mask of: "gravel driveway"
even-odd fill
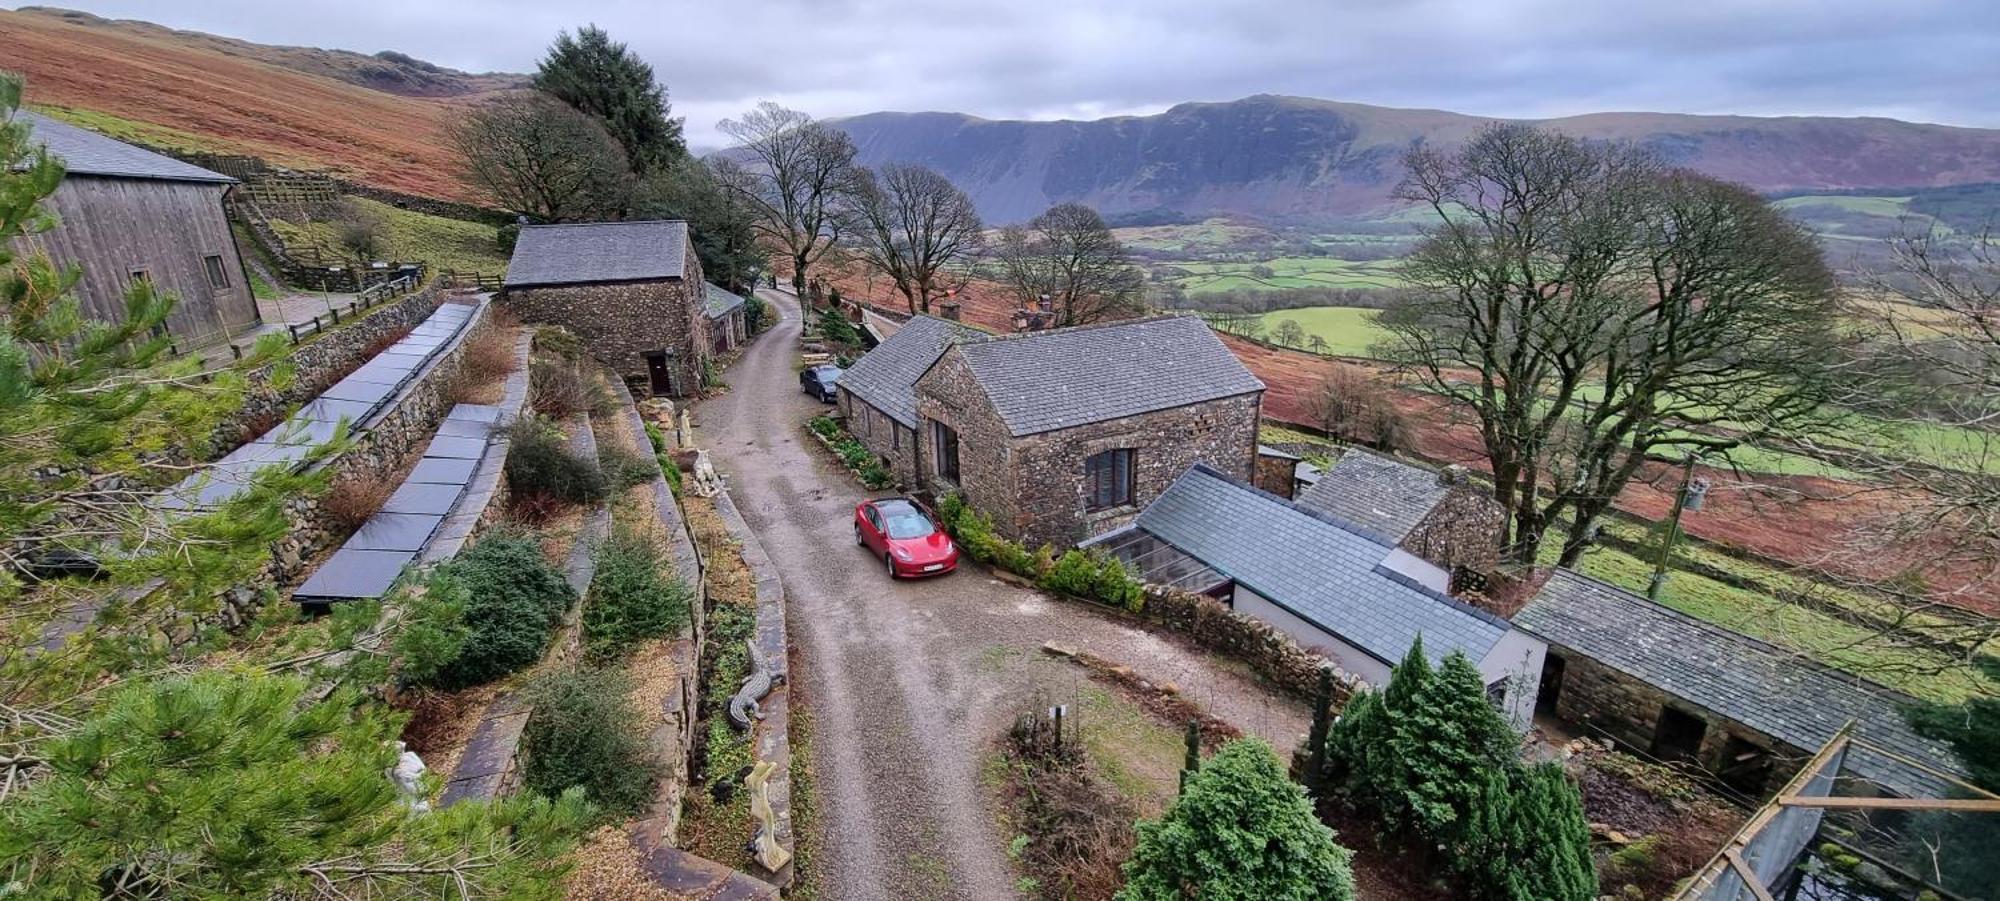
[[[852,506],[866,493],[804,433],[803,421],[826,408],[802,395],[795,376],[799,309],[789,295],[760,291],[782,320],[726,373],[730,393],[700,405],[695,413],[701,440],[729,480],[732,496],[779,569],[790,601],[789,622],[803,671],[796,675],[814,718],[812,757],[821,827],[817,865],[829,899],[1012,898],[1014,879],[979,770],[994,740],[1024,705],[1083,677],[1038,658],[1041,644],[1054,640],[1124,664],[1150,679],[1173,682],[1212,712],[1288,751],[1307,729],[1306,709],[1263,688],[1232,662],[1216,660],[1111,616],[997,581],[975,565],[938,580],[891,583],[873,559],[852,543]]]

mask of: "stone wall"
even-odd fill
[[[1282,456],[1259,452],[1256,457],[1254,486],[1275,495],[1289,499],[1294,496],[1296,458],[1291,456]]]
[[[362,318],[321,334],[296,347],[286,358],[246,372],[250,389],[241,408],[220,422],[211,441],[216,457],[259,436],[366,361],[371,347],[425,321],[446,297],[441,287],[433,285],[364,314]],[[282,389],[272,387],[273,375],[286,364],[293,368],[294,376]]]
[[[1128,523],[1194,463],[1204,463],[1235,479],[1247,481],[1253,476],[1259,398],[1254,393],[1014,439],[1012,471],[1017,495],[1013,520],[1003,526],[1031,548],[1043,544],[1064,547]],[[1088,511],[1086,499],[1086,459],[1095,454],[1116,448],[1135,448],[1133,503],[1104,510]]]
[[[468,341],[494,326],[489,307],[482,307],[450,346],[446,348],[373,419],[358,424],[353,445],[343,453],[320,464],[332,471],[332,485],[328,492],[342,490],[343,484],[377,482],[387,473],[399,472],[408,460],[422,450],[454,403],[445,393],[457,375]],[[306,563],[347,536],[323,509],[323,495],[295,496],[286,502],[286,515],[292,527],[273,548],[273,558],[257,581],[285,586],[303,574]],[[233,599],[223,613],[224,623],[233,627],[247,612],[254,600],[240,602]]]
[[[1585,726],[1632,750],[1650,754],[1661,713],[1667,706],[1700,719],[1706,727],[1695,759],[1710,771],[1720,771],[1729,764],[1726,753],[1732,737],[1773,752],[1772,779],[1781,780],[1789,777],[1814,752],[1790,746],[1749,727],[1672,696],[1658,688],[1562,646],[1549,645],[1549,659],[1561,658],[1564,666],[1555,713],[1564,721]]]
[[[704,294],[699,269],[690,252],[690,279],[508,289],[502,296],[501,304],[523,322],[561,325],[580,337],[591,353],[629,383],[650,386],[647,352],[666,352],[673,394],[683,396],[699,394],[703,371],[712,346],[707,333],[708,321],[703,310]]]
[[[914,465],[918,484],[938,496],[957,489],[974,508],[992,517],[1003,530],[1010,530],[1019,517],[1010,449],[1012,439],[957,349],[948,350],[918,383],[916,397],[918,433]],[[930,425],[938,421],[953,429],[959,437],[960,477],[955,485],[936,475],[936,460]]]
[[[905,485],[916,485],[916,436],[914,431],[896,421],[867,402],[842,389],[838,394],[838,406],[848,432],[872,452],[885,461],[898,483]]]
[[[1359,677],[1341,670],[1334,662],[1299,645],[1291,636],[1265,622],[1237,612],[1208,596],[1150,584],[1145,590],[1144,618],[1189,638],[1206,649],[1240,660],[1274,685],[1308,699],[1316,690],[1321,668],[1334,667],[1337,701],[1342,701],[1365,683]]]
[[[1507,513],[1488,491],[1471,483],[1463,467],[1447,467],[1437,475],[1441,481],[1451,486],[1449,491],[1404,538],[1400,548],[1449,570],[1462,570],[1476,574],[1491,573],[1499,565],[1500,541]]]

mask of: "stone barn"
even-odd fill
[[[745,298],[711,283],[704,283],[705,293],[704,314],[714,353],[725,353],[742,345],[748,338],[745,305]]]
[[[52,230],[16,241],[19,250],[44,252],[59,266],[76,266],[82,275],[74,291],[86,316],[107,322],[124,319],[126,291],[134,279],[143,279],[179,299],[163,326],[183,349],[226,341],[261,324],[259,312],[224,210],[224,200],[235,179],[33,113],[19,114],[31,126],[30,142],[40,144],[66,164],[66,176],[46,205],[60,220]]]
[[[916,416],[916,382],[952,343],[983,340],[988,334],[949,320],[919,315],[899,327],[893,334],[843,372],[837,384],[839,408],[852,435],[881,459],[902,484],[918,484],[915,466],[918,422]]]
[[[1472,483],[1464,467],[1452,466],[1435,471],[1361,449],[1350,448],[1310,486],[1298,495],[1298,506],[1326,513],[1379,534],[1395,545],[1446,570],[1451,575],[1450,590],[1455,595],[1486,590],[1487,578],[1499,564],[1500,543],[1506,513],[1487,491]]]
[[[1127,523],[1190,466],[1200,462],[1235,479],[1253,478],[1263,386],[1198,317],[1166,316],[950,343],[915,381],[915,470],[919,484],[937,494],[959,490],[972,506],[992,516],[998,531],[1029,546],[1067,547]]]
[[[502,306],[525,322],[561,325],[582,338],[588,351],[636,387],[656,395],[683,396],[699,394],[713,345],[709,333],[707,288],[685,221],[638,221],[529,226],[522,228],[504,282]]]

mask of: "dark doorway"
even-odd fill
[[[650,389],[654,395],[677,396],[671,368],[668,364],[668,356],[663,352],[656,351],[644,354],[647,364]]]
[[[953,429],[940,422],[932,421],[935,459],[935,473],[941,478],[956,485],[960,477],[958,437]]]
[[[1559,655],[1551,653],[1546,655],[1539,681],[1535,715],[1546,716],[1558,716],[1558,707],[1565,673],[1566,661]]]
[[[1671,707],[1663,707],[1657,723],[1650,752],[1654,757],[1666,761],[1690,761],[1696,758],[1706,730],[1706,723],[1696,716]]]
[[[1736,735],[1730,735],[1725,743],[1717,774],[1726,784],[1750,797],[1761,797],[1772,768],[1772,759],[1768,749],[1760,744]]]

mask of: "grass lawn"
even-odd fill
[[[383,218],[386,226],[379,253],[384,259],[401,261],[424,260],[435,270],[451,269],[497,275],[504,274],[508,258],[497,247],[495,225],[440,217],[402,209],[366,198],[350,197],[348,201]],[[306,224],[273,219],[272,226],[289,248],[317,247],[324,256],[339,257],[336,222],[316,221]]]
[[[1308,336],[1318,335],[1328,343],[1327,352],[1337,355],[1363,357],[1370,356],[1370,347],[1388,334],[1376,322],[1377,310],[1352,307],[1305,307],[1296,309],[1273,311],[1259,316],[1265,335],[1270,336],[1282,320],[1296,321]]]

